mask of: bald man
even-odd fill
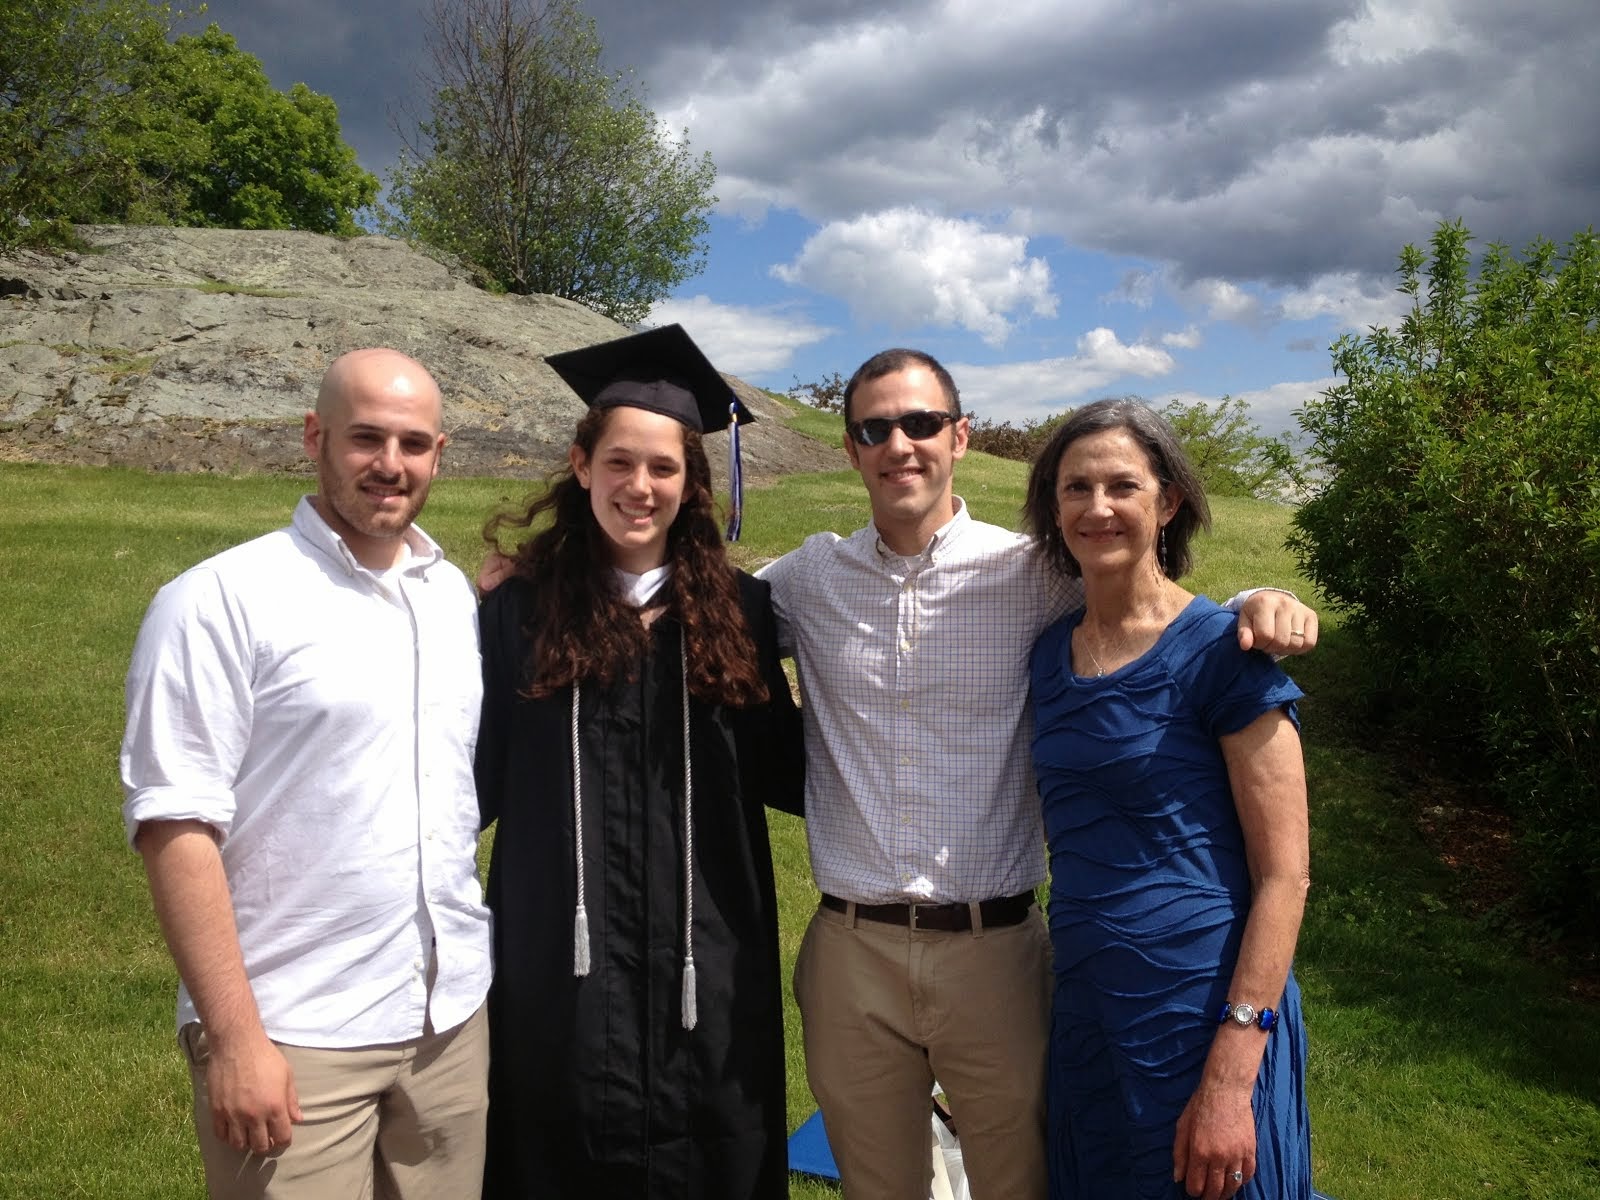
[[[390,349],[345,354],[329,368],[304,428],[304,448],[317,465],[318,492],[301,500],[290,525],[200,563],[160,590],[143,621],[127,679],[127,726],[121,754],[126,835],[144,860],[157,916],[180,975],[177,1026],[194,1087],[194,1115],[211,1197],[332,1198],[477,1196],[482,1172],[488,1053],[483,1005],[490,976],[489,920],[476,875],[477,808],[471,770],[481,691],[473,590],[416,524],[445,445],[439,388],[422,365]]]

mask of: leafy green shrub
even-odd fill
[[[1313,467],[1323,481],[1295,517],[1291,541],[1304,569],[1372,641],[1377,687],[1411,728],[1452,753],[1477,753],[1513,816],[1535,897],[1555,919],[1581,924],[1600,918],[1600,533],[1600,241],[1588,230],[1561,248],[1539,239],[1518,258],[1501,245],[1489,246],[1473,280],[1468,231],[1457,221],[1437,228],[1429,256],[1409,245],[1400,254],[1401,288],[1417,300],[1396,333],[1383,328],[1336,343],[1333,364],[1343,379],[1303,412]]]
[[[1279,499],[1299,488],[1303,482],[1298,457],[1287,434],[1272,438],[1262,434],[1243,399],[1225,396],[1212,405],[1200,400],[1187,404],[1175,399],[1159,411],[1173,427],[1186,453],[1205,484],[1209,495]]]

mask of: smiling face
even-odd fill
[[[1148,454],[1125,429],[1115,428],[1079,437],[1067,447],[1059,463],[1056,479],[1056,522],[1068,550],[1079,565],[1086,580],[1118,574],[1160,573],[1156,549],[1159,532],[1177,510],[1182,498],[1176,487],[1161,485]]]
[[[846,450],[852,464],[858,469],[869,494],[874,523],[885,543],[898,554],[920,554],[936,531],[954,516],[953,463],[966,454],[969,424],[964,416],[927,439],[913,440],[897,427],[880,446],[860,446],[846,435]],[[923,365],[913,365],[862,383],[851,398],[850,418],[853,422],[875,417],[893,418],[914,411],[948,412],[951,406],[935,375]]]
[[[365,566],[381,569],[399,562],[404,536],[425,503],[446,439],[441,429],[441,403],[438,387],[420,364],[394,351],[372,350],[346,354],[330,368],[318,398],[317,411],[306,415],[303,441],[306,452],[317,461],[319,492],[314,501],[321,516]]]
[[[672,417],[638,408],[619,406],[606,410],[605,424],[590,455],[574,445],[568,453],[576,479],[590,494],[590,506],[610,549],[612,564],[635,575],[658,567],[665,561],[668,533],[679,512],[686,486],[685,427]]]

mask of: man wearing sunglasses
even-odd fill
[[[847,538],[820,533],[766,568],[784,647],[796,657],[805,701],[808,835],[813,873],[823,896],[800,949],[793,982],[803,1018],[808,1079],[820,1104],[847,1197],[892,1200],[928,1195],[930,1086],[937,1077],[952,1106],[976,1200],[1028,1200],[1045,1197],[1044,1089],[1050,999],[1049,940],[1033,894],[1046,877],[1046,860],[1030,765],[1026,712],[1029,653],[1038,634],[1066,609],[1082,603],[1081,588],[1042,567],[1025,536],[973,520],[953,488],[953,469],[968,447],[968,426],[953,379],[935,359],[920,351],[895,348],[864,362],[845,388],[846,452],[868,491],[873,521]],[[1285,592],[1260,592],[1230,603],[1240,608],[1240,645],[1281,653],[1312,648],[1317,616]]]

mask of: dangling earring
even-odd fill
[[[1163,576],[1168,575],[1167,562],[1167,553],[1165,533],[1165,525],[1160,528],[1158,543],[1158,568]]]

